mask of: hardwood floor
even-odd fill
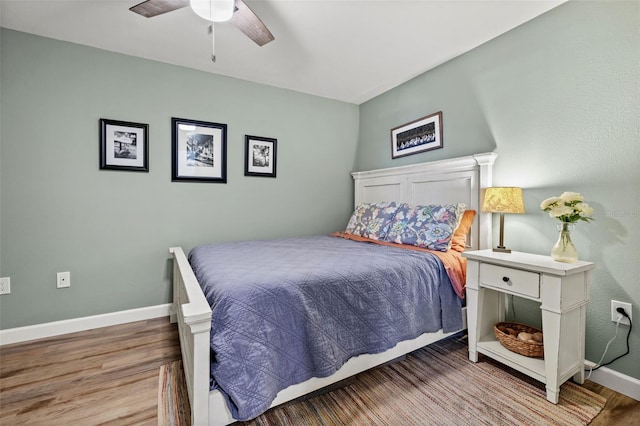
[[[157,425],[158,374],[160,366],[180,358],[179,342],[175,325],[169,323],[168,317],[92,330],[29,342],[10,345],[0,347],[0,425],[17,425]]]
[[[584,385],[586,388],[607,398],[607,402],[605,407],[601,413],[590,423],[590,426],[606,426],[610,425],[621,426],[636,426],[640,425],[640,402],[634,399],[624,395],[591,381],[587,380]]]
[[[180,358],[179,342],[176,328],[166,317],[152,320],[126,324],[0,347],[0,425],[42,425],[50,426],[65,425],[157,425],[157,414],[158,375],[160,366]],[[585,387],[608,398],[606,408],[592,421],[591,426],[617,425],[616,426],[640,425],[640,402],[587,380]]]

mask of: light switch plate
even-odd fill
[[[57,288],[63,288],[70,287],[70,272],[58,272],[57,275]]]

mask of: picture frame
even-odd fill
[[[100,125],[100,139],[99,143],[100,161],[99,168],[102,170],[111,170],[149,172],[148,143],[148,138],[149,128],[148,124],[114,120],[101,118],[99,121]]]
[[[225,124],[186,119],[172,117],[172,181],[222,183],[227,183],[227,125]]]
[[[257,136],[245,135],[245,176],[276,177],[277,145],[277,139]]]
[[[441,111],[391,129],[391,139],[392,159],[436,149],[443,148],[442,115]]]

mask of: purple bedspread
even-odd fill
[[[266,411],[280,390],[313,377],[325,377],[334,373],[351,357],[365,353],[379,353],[391,348],[399,342],[442,329],[447,333],[462,328],[461,312],[462,300],[456,296],[441,260],[431,254],[325,236],[204,245],[193,249],[189,254],[189,260],[212,309],[211,358],[212,389],[220,389],[225,396],[234,417],[239,420],[248,420]]]

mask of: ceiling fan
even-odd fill
[[[202,17],[213,22],[217,22],[229,20],[247,36],[257,44],[261,46],[274,40],[274,36],[256,14],[245,4],[243,0],[174,0],[146,0],[128,9],[133,12],[149,18],[185,7],[191,3],[192,7],[197,14]],[[223,16],[216,17],[216,8],[226,8],[229,6],[228,13],[223,10]],[[211,57],[215,62],[215,54]]]

